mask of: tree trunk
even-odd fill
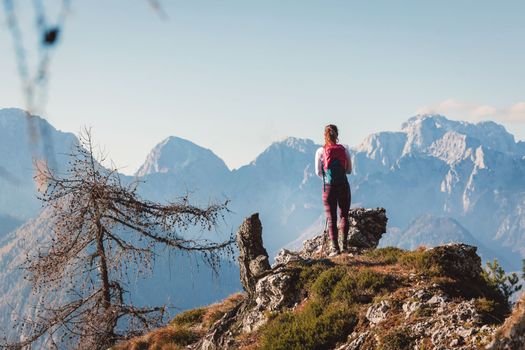
[[[111,305],[110,286],[107,264],[104,245],[103,242],[103,227],[99,219],[97,222],[97,238],[96,236],[97,244],[97,254],[99,257],[99,269],[100,275],[102,282],[103,304],[104,309],[109,309]]]

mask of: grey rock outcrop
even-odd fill
[[[279,268],[270,274],[258,280],[255,290],[255,298],[253,303],[243,318],[242,332],[251,332],[256,330],[267,321],[267,317],[268,311],[272,312],[288,307],[292,307],[298,300],[298,296],[294,289],[295,282],[297,278],[294,270],[283,268]]]
[[[375,304],[369,307],[366,313],[366,317],[370,323],[375,324],[380,322],[386,319],[389,310],[390,310],[391,306],[389,301],[387,300],[383,300],[376,304]]]
[[[451,243],[430,249],[434,261],[439,265],[443,272],[450,276],[457,276],[463,278],[468,278],[475,279],[482,273],[481,263],[481,259],[477,254],[477,248],[474,246],[458,243]]]
[[[267,252],[263,245],[262,238],[262,226],[257,212],[244,220],[237,233],[236,239],[239,250],[239,256],[238,258],[240,270],[240,277],[243,287],[248,294],[252,295],[255,291],[256,284],[258,279],[265,271],[270,270],[270,266]]]
[[[348,241],[349,246],[359,248],[375,248],[377,247],[382,236],[386,231],[387,221],[386,210],[383,208],[370,209],[366,208],[356,208],[350,210],[350,227]]]
[[[279,265],[284,265],[288,264],[292,262],[295,262],[303,260],[301,256],[300,252],[291,251],[287,249],[282,249],[274,259],[274,267],[278,266]]]
[[[351,250],[359,251],[360,249],[373,248],[377,247],[382,236],[386,232],[386,228],[388,219],[386,215],[386,210],[383,208],[367,209],[369,208],[355,208],[350,210],[349,214],[350,230],[349,228],[348,244]],[[303,248],[300,254],[302,258],[307,259],[318,258],[327,255],[329,247],[327,235],[322,234],[308,240],[303,243]]]
[[[393,306],[392,301],[387,299],[371,305],[367,310],[366,317],[370,323],[370,331],[355,333],[350,335],[345,345],[341,346],[336,350],[363,350],[382,346],[372,330],[380,324],[391,322],[393,318],[402,317],[404,326],[405,334],[409,334],[413,342],[413,349],[427,348],[432,349],[455,349],[466,350],[477,349],[479,344],[486,344],[490,339],[496,327],[492,325],[482,325],[482,318],[475,306],[475,299],[468,299],[454,301],[438,288],[432,289],[425,288],[423,283],[419,280],[411,289],[400,309]],[[363,346],[366,342],[369,346]],[[372,348],[370,344],[375,344]]]

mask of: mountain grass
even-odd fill
[[[364,255],[380,263],[387,264],[393,264],[397,263],[400,257],[404,255],[408,251],[395,247],[387,247],[383,248],[380,248],[366,251]]]
[[[179,350],[186,349],[186,346],[198,341],[210,328],[219,319],[227,312],[240,303],[244,298],[244,294],[238,293],[232,295],[221,302],[216,304],[183,312],[175,316],[167,326],[157,329],[142,336],[133,338],[115,345],[111,350]]]
[[[304,307],[294,311],[290,310],[273,317],[262,329],[260,333],[260,349],[325,349],[333,347],[338,341],[343,341],[356,325],[358,320],[357,307],[362,303],[370,302],[374,295],[386,293],[398,285],[393,277],[367,269],[361,269],[345,266],[312,265],[302,272],[304,286],[308,290],[302,291],[309,296],[309,300]]]
[[[204,316],[206,312],[206,308],[199,308],[183,312],[175,316],[175,318],[169,323],[176,326],[191,326],[202,322]]]

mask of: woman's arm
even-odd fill
[[[318,177],[323,178],[323,148],[321,147],[316,151],[315,158],[315,172]]]
[[[352,172],[352,163],[350,154],[348,149],[345,145],[345,149],[348,162],[347,163],[346,172],[347,174],[351,174]]]

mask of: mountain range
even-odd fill
[[[492,122],[473,123],[450,120],[440,115],[418,115],[407,120],[398,131],[388,131],[372,134],[350,150],[354,167],[350,180],[353,206],[386,207],[390,228],[380,244],[412,248],[419,245],[433,246],[452,241],[461,241],[479,246],[484,259],[498,258],[507,269],[518,270],[525,251],[525,142],[518,141],[499,124]],[[250,213],[259,212],[263,227],[264,243],[272,257],[284,246],[298,246],[305,239],[316,235],[323,231],[324,217],[321,200],[322,182],[314,173],[314,154],[319,145],[312,140],[290,137],[272,144],[250,163],[232,171],[214,152],[172,135],[155,146],[134,176],[121,175],[124,181],[142,180],[138,190],[144,198],[164,202],[189,192],[193,203],[202,204],[229,199],[231,211],[218,229],[219,237],[227,237]],[[52,168],[62,172],[68,165],[68,154],[76,139],[73,134],[58,131],[41,117],[28,117],[24,111],[17,109],[0,109],[0,280],[2,284],[1,313],[0,326],[7,326],[13,316],[11,305],[20,313],[28,303],[27,284],[19,267],[24,250],[45,237],[49,232],[33,179],[34,160],[52,157]],[[170,258],[164,256],[156,262],[154,274],[148,279],[137,281],[137,300],[146,303],[170,300],[183,309],[213,302],[239,289],[236,266],[225,264],[219,279],[212,283],[205,268],[190,273],[195,277],[190,285],[203,294],[189,300],[183,296],[193,295],[184,282],[192,262],[182,257]],[[170,283],[166,283],[165,275],[177,268]]]

